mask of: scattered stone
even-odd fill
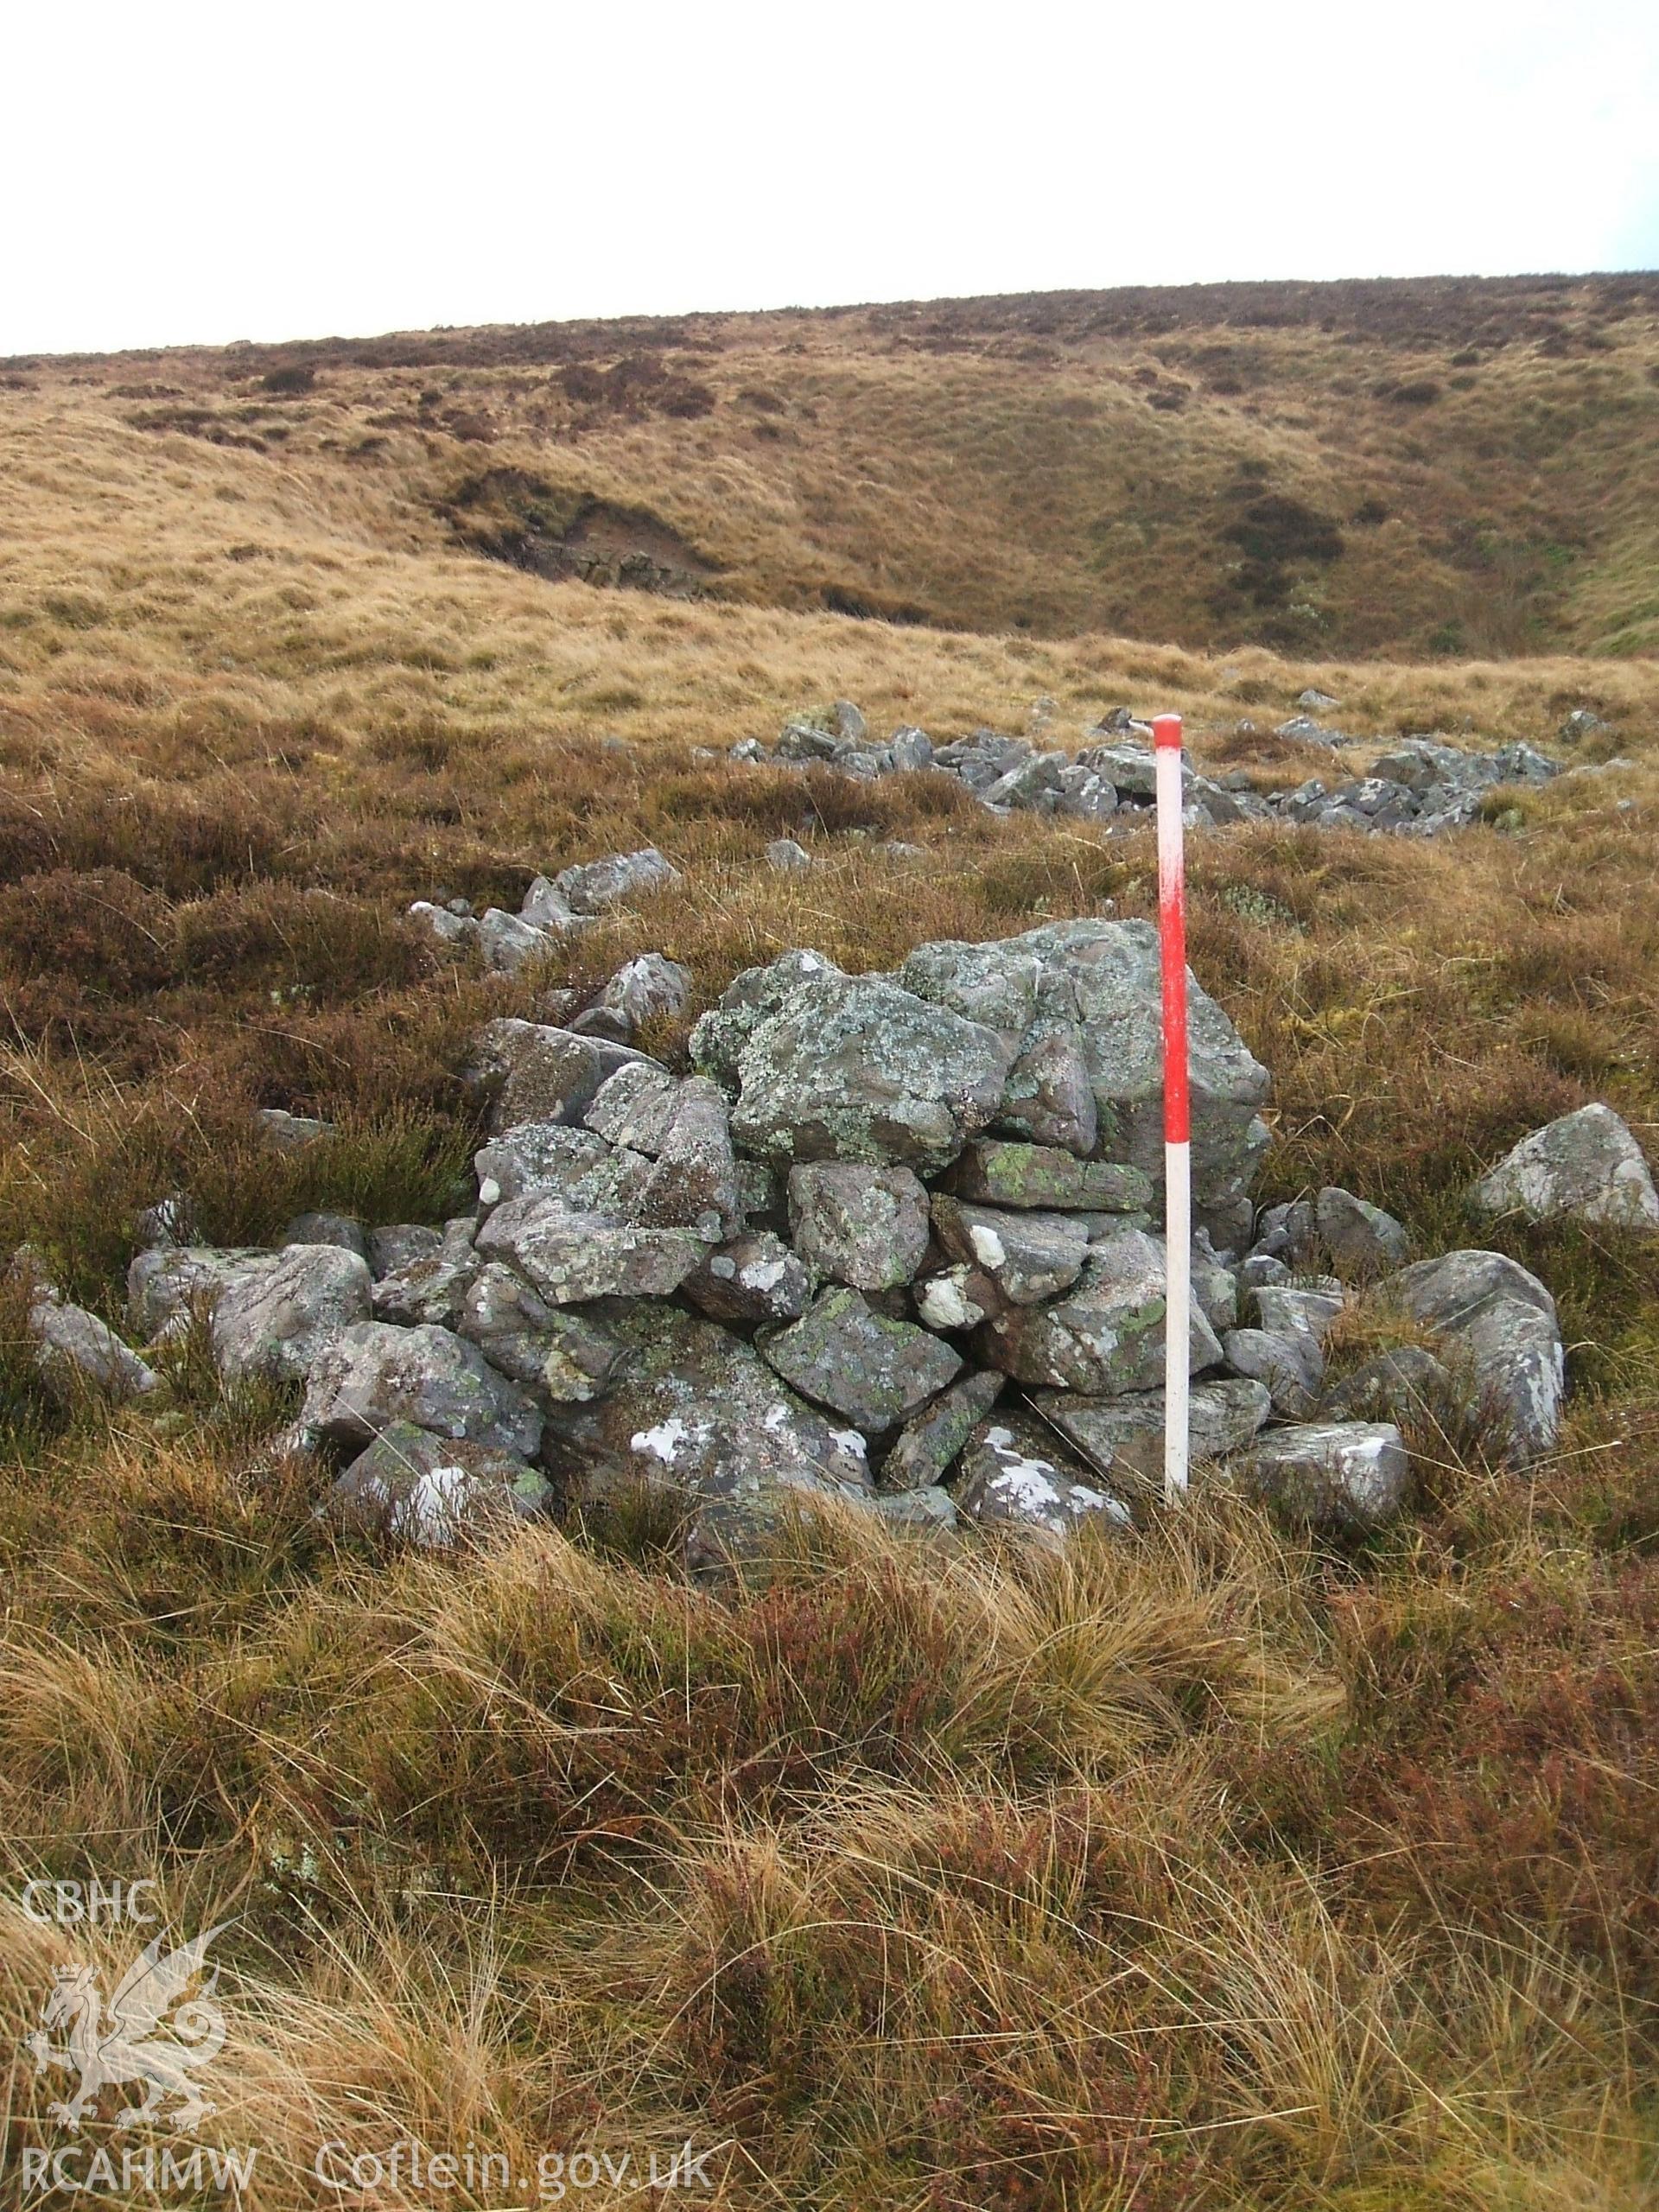
[[[301,1150],[334,1134],[334,1125],[326,1120],[296,1115],[282,1109],[261,1109],[256,1110],[255,1122],[265,1141],[276,1150],[286,1153]]]
[[[769,866],[777,872],[791,872],[807,869],[811,866],[811,855],[797,840],[788,837],[779,837],[766,847],[766,858]]]
[[[497,972],[516,976],[533,960],[547,952],[553,941],[546,931],[504,910],[493,907],[487,909],[476,923],[476,934],[486,966]]]
[[[1348,1280],[1363,1280],[1395,1269],[1406,1263],[1409,1243],[1404,1226],[1386,1211],[1335,1185],[1320,1189],[1313,1207],[1318,1235],[1332,1265]]]
[[[359,1253],[325,1244],[297,1244],[286,1249],[264,1269],[236,1276],[224,1287],[213,1308],[211,1328],[214,1357],[220,1372],[232,1382],[257,1378],[275,1382],[303,1380],[347,1328],[370,1317],[372,1285],[367,1263]]]
[[[1297,706],[1308,713],[1316,714],[1337,709],[1341,703],[1337,698],[1316,688],[1311,687],[1300,692],[1296,702]]]
[[[424,1548],[449,1548],[469,1533],[489,1534],[543,1511],[551,1497],[551,1485],[520,1458],[485,1443],[441,1438],[401,1421],[390,1426],[340,1475],[328,1500],[329,1518],[351,1533],[412,1541]]]
[[[1324,1355],[1317,1337],[1303,1328],[1284,1336],[1247,1326],[1225,1332],[1221,1341],[1226,1363],[1237,1375],[1262,1382],[1268,1389],[1274,1413],[1291,1420],[1304,1418],[1313,1411],[1324,1375]]]
[[[918,728],[906,725],[895,730],[889,745],[894,772],[914,772],[931,766],[935,750],[926,734]]]
[[[335,1246],[368,1259],[367,1241],[362,1223],[354,1217],[334,1213],[313,1211],[295,1216],[279,1234],[276,1242],[281,1247],[315,1244]]]
[[[1162,1240],[1142,1230],[1125,1230],[1093,1246],[1078,1283],[1062,1298],[1048,1306],[1012,1308],[983,1324],[976,1340],[984,1361],[1028,1383],[1106,1396],[1157,1387],[1163,1380],[1166,1303],[1165,1250]],[[1189,1363],[1193,1373],[1221,1363],[1223,1349],[1202,1310],[1195,1306],[1191,1319]]]
[[[146,1344],[168,1341],[186,1332],[197,1313],[208,1313],[226,1287],[245,1277],[270,1271],[277,1263],[276,1255],[264,1250],[185,1246],[151,1248],[138,1253],[129,1266],[127,1282],[129,1319],[134,1330]]]
[[[911,1281],[919,1268],[929,1243],[929,1200],[926,1188],[909,1169],[874,1167],[840,1162],[819,1162],[791,1168],[786,1186],[791,1241],[801,1259],[822,1275],[866,1291],[891,1288]]]
[[[880,1467],[880,1480],[887,1491],[921,1491],[939,1483],[962,1451],[976,1424],[990,1411],[1006,1380],[993,1370],[970,1371],[944,1390],[903,1429]]]
[[[924,1328],[876,1313],[856,1290],[837,1286],[823,1293],[801,1319],[764,1342],[760,1348],[768,1364],[803,1395],[854,1421],[861,1430],[878,1432],[911,1419],[927,1402],[952,1382],[963,1367],[960,1357]]]
[[[325,1351],[313,1369],[293,1441],[304,1446],[360,1447],[400,1421],[450,1440],[484,1442],[527,1459],[534,1456],[542,1438],[542,1415],[525,1396],[489,1364],[477,1347],[440,1326],[400,1328],[370,1320],[351,1325]]]
[[[620,1342],[594,1313],[550,1306],[509,1268],[495,1262],[481,1268],[467,1286],[458,1333],[477,1345],[490,1364],[540,1402],[582,1402],[599,1395],[614,1377],[623,1352]]]
[[[1163,1479],[1166,1394],[1159,1390],[1107,1398],[1090,1398],[1066,1392],[1038,1392],[1033,1398],[1033,1408],[1073,1445],[1095,1468],[1117,1480],[1131,1476],[1139,1484],[1158,1485]],[[1269,1391],[1262,1382],[1240,1377],[1225,1377],[1194,1385],[1190,1395],[1189,1454],[1194,1463],[1225,1458],[1249,1446],[1272,1411]]]
[[[149,1395],[160,1380],[152,1369],[94,1314],[64,1300],[56,1287],[43,1281],[31,1265],[25,1268],[29,1301],[26,1326],[34,1346],[35,1368],[51,1396],[69,1408],[89,1390],[117,1404]]]
[[[838,699],[833,703],[831,713],[836,734],[843,740],[854,744],[863,744],[868,735],[868,723],[862,711],[853,702],[845,699]]]
[[[1290,1427],[1263,1433],[1242,1467],[1249,1484],[1291,1522],[1343,1533],[1366,1534],[1387,1524],[1404,1506],[1409,1479],[1409,1460],[1399,1428],[1387,1423],[1329,1422]]]
[[[1130,1525],[1130,1514],[1122,1502],[1101,1487],[1084,1467],[1030,1417],[1014,1414],[981,1422],[961,1455],[961,1479],[956,1494],[958,1510],[980,1523],[1014,1527],[1060,1542],[1087,1525],[1121,1529]]]
[[[575,917],[594,916],[620,900],[642,895],[679,880],[679,873],[654,846],[632,853],[613,855],[600,860],[564,868],[554,880]]]
[[[1554,1300],[1542,1283],[1516,1262],[1497,1253],[1473,1249],[1418,1262],[1389,1279],[1386,1287],[1418,1321],[1430,1327],[1470,1363],[1481,1412],[1495,1427],[1501,1450],[1522,1467],[1550,1451],[1558,1433],[1565,1378],[1564,1351]]]
[[[682,1291],[693,1303],[715,1320],[741,1324],[791,1321],[803,1316],[812,1295],[812,1278],[804,1262],[779,1236],[766,1230],[746,1234],[715,1251],[682,1282]]]
[[[499,1205],[479,1231],[476,1248],[481,1257],[502,1259],[553,1305],[563,1306],[611,1296],[664,1297],[671,1293],[704,1257],[709,1243],[689,1229],[625,1224],[608,1215],[569,1211],[557,1197],[532,1195]]]
[[[633,1025],[623,1013],[600,1003],[594,1003],[569,1018],[569,1026],[573,1033],[618,1044],[630,1044],[633,1034]]]
[[[1560,741],[1570,745],[1578,743],[1588,737],[1609,731],[1613,726],[1592,710],[1582,708],[1568,712],[1560,729]]]
[[[415,900],[408,909],[409,917],[427,929],[442,943],[457,945],[473,943],[479,935],[478,923],[468,914],[458,914],[443,906],[427,900]]]
[[[1592,1103],[1556,1120],[1525,1137],[1471,1190],[1470,1201],[1476,1212],[1492,1217],[1514,1212],[1534,1223],[1568,1218],[1600,1225],[1646,1230],[1659,1228],[1659,1198],[1649,1165],[1627,1124],[1605,1104]]]
[[[628,962],[609,979],[601,995],[601,1006],[620,1017],[634,1031],[652,1018],[678,1016],[690,1002],[693,979],[690,969],[658,952],[643,954]]]
[[[1090,1249],[1087,1232],[1080,1223],[1064,1215],[1029,1212],[968,1205],[947,1194],[936,1193],[931,1204],[932,1220],[941,1244],[950,1258],[982,1270],[995,1284],[1002,1303],[1033,1306],[1070,1289],[1081,1274]]]
[[[193,1202],[186,1192],[175,1192],[141,1211],[135,1224],[136,1243],[140,1249],[156,1246],[195,1244],[200,1242]]]
[[[543,874],[537,874],[532,880],[521,904],[520,917],[524,923],[552,936],[567,934],[586,925],[576,915],[557,885]]]

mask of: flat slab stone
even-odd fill
[[[767,1339],[759,1347],[769,1365],[804,1395],[874,1433],[907,1421],[959,1375],[963,1363],[957,1354],[924,1328],[874,1312],[856,1290],[839,1286],[822,1294],[801,1320]]]
[[[1082,1160],[1057,1147],[1007,1140],[979,1139],[967,1145],[946,1178],[950,1191],[962,1198],[1009,1208],[1064,1211],[1129,1212],[1150,1207],[1154,1195],[1152,1179],[1138,1168],[1120,1163]]]
[[[988,1419],[978,1425],[962,1454],[959,1479],[955,1494],[959,1510],[978,1523],[1015,1528],[1051,1542],[1062,1542],[1087,1524],[1120,1530],[1130,1525],[1129,1510],[1046,1430],[1027,1416],[1015,1414]]]
[[[609,1296],[668,1296],[706,1255],[710,1242],[688,1229],[643,1226],[602,1214],[570,1211],[558,1198],[531,1196],[506,1202],[493,1211],[478,1233],[477,1249],[482,1257],[504,1261],[552,1305],[566,1306]]]
[[[1162,1482],[1166,1417],[1165,1392],[1158,1390],[1109,1398],[1091,1398],[1067,1392],[1039,1392],[1033,1398],[1033,1407],[1084,1454],[1090,1465],[1107,1474],[1128,1476],[1142,1484],[1154,1485]],[[1266,1385],[1252,1378],[1225,1377],[1194,1384],[1190,1394],[1189,1457],[1193,1463],[1224,1458],[1249,1446],[1269,1417],[1272,1402]]]
[[[1028,1306],[1058,1296],[1077,1281],[1090,1252],[1089,1235],[1083,1224],[1064,1216],[972,1205],[940,1192],[932,1200],[932,1218],[940,1244],[950,1258],[982,1270],[996,1284],[1003,1302]]]
[[[1399,1429],[1387,1423],[1331,1422],[1296,1426],[1264,1432],[1241,1465],[1247,1482],[1289,1520],[1319,1528],[1363,1534],[1380,1528],[1396,1516],[1406,1503],[1410,1462]]]
[[[1021,1382],[1108,1396],[1156,1387],[1163,1379],[1166,1283],[1163,1241],[1144,1231],[1128,1230],[1093,1246],[1078,1282],[1061,1298],[1046,1306],[1012,1308],[982,1325],[975,1344],[984,1363],[1001,1369]],[[1222,1347],[1202,1309],[1194,1304],[1191,1319],[1189,1365],[1193,1373],[1222,1362]]]

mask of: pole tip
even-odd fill
[[[1154,717],[1152,724],[1154,748],[1180,749],[1183,742],[1182,719],[1179,714],[1166,713]]]

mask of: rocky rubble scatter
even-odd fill
[[[918,1529],[1001,1523],[1056,1542],[1083,1525],[1122,1528],[1160,1480],[1165,1325],[1156,939],[1141,922],[1053,924],[995,944],[920,945],[893,976],[850,976],[808,950],[743,972],[693,1030],[687,1075],[613,1041],[515,1019],[486,1025],[466,1079],[487,1127],[475,1156],[476,1201],[441,1229],[302,1215],[271,1250],[188,1244],[188,1207],[156,1207],[128,1277],[130,1322],[143,1342],[164,1346],[200,1317],[224,1375],[299,1385],[303,1397],[287,1442],[334,1461],[335,1516],[432,1545],[532,1512],[601,1503],[645,1485],[682,1501],[694,1566],[762,1538],[792,1497],[830,1495]],[[1409,1471],[1402,1430],[1429,1421],[1475,1421],[1517,1467],[1552,1449],[1566,1381],[1560,1329],[1545,1285],[1500,1253],[1465,1249],[1409,1262],[1404,1230],[1382,1211],[1335,1186],[1257,1214],[1249,1190],[1264,1148],[1267,1077],[1219,1007],[1192,983],[1195,1169],[1192,1440],[1200,1481],[1232,1481],[1316,1528],[1364,1532],[1403,1510]],[[1528,1139],[1481,1184],[1495,1202],[1649,1225],[1636,1141],[1606,1108],[1591,1108]],[[127,1398],[156,1389],[156,1373],[95,1317],[64,1303],[27,1252],[15,1259],[43,1377]],[[1421,1334],[1327,1382],[1327,1351],[1356,1296],[1373,1299]]]

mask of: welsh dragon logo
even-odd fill
[[[50,2117],[73,2132],[105,2087],[144,2083],[146,2096],[116,2114],[114,2125],[125,2128],[157,2117],[171,2096],[184,2101],[168,2118],[175,2127],[193,2126],[216,2108],[202,2096],[191,2075],[217,2056],[225,2042],[225,2021],[215,1999],[217,1966],[194,1998],[181,2002],[204,1970],[207,1948],[226,1923],[167,1952],[165,1934],[156,1936],[121,1977],[106,2007],[98,1975],[89,1965],[60,1967],[43,2006],[41,2028],[28,2038],[37,2075],[58,2068],[79,2074],[74,2094],[48,2107]],[[64,2043],[53,2044],[50,2032],[67,2029]]]

